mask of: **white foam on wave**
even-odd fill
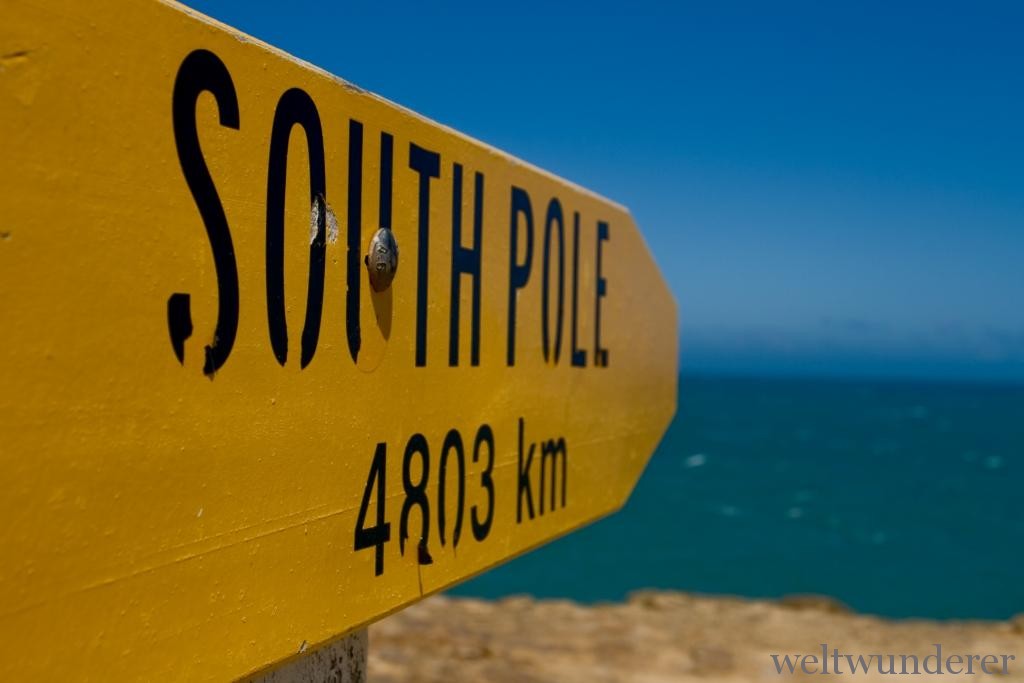
[[[686,458],[685,465],[688,468],[693,468],[705,465],[707,461],[707,456],[701,453],[697,453]]]

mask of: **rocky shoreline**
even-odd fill
[[[519,597],[493,602],[435,596],[384,620],[370,628],[369,680],[373,683],[645,683],[778,680],[788,678],[820,680],[820,673],[779,673],[771,655],[822,655],[822,643],[839,650],[842,677],[865,681],[891,680],[895,676],[879,673],[873,662],[869,671],[850,676],[843,656],[877,653],[911,655],[923,663],[939,643],[944,655],[1008,655],[1007,676],[998,671],[996,681],[1024,681],[1024,616],[1005,622],[963,621],[891,620],[853,613],[836,601],[816,596],[798,596],[772,601],[648,591],[634,594],[624,603],[592,605]],[[922,670],[912,681],[988,679],[977,660],[972,674],[929,674]]]

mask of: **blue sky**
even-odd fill
[[[741,372],[879,374],[1024,380],[1024,39],[1024,6],[1012,3],[736,2],[693,3],[597,2],[442,3],[191,0],[187,4],[375,92],[630,206],[676,295],[681,314],[683,366],[692,370]]]

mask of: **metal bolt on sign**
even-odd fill
[[[377,292],[384,292],[391,284],[397,271],[399,254],[397,244],[392,231],[387,228],[379,228],[371,239],[368,253],[364,260],[368,269],[371,286]]]

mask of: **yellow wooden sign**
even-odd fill
[[[0,37],[0,680],[223,680],[241,677],[315,647],[621,507],[675,411],[678,323],[673,299],[626,209],[373,95],[177,5],[154,1],[5,0]],[[390,237],[398,245],[398,270],[389,285]]]

